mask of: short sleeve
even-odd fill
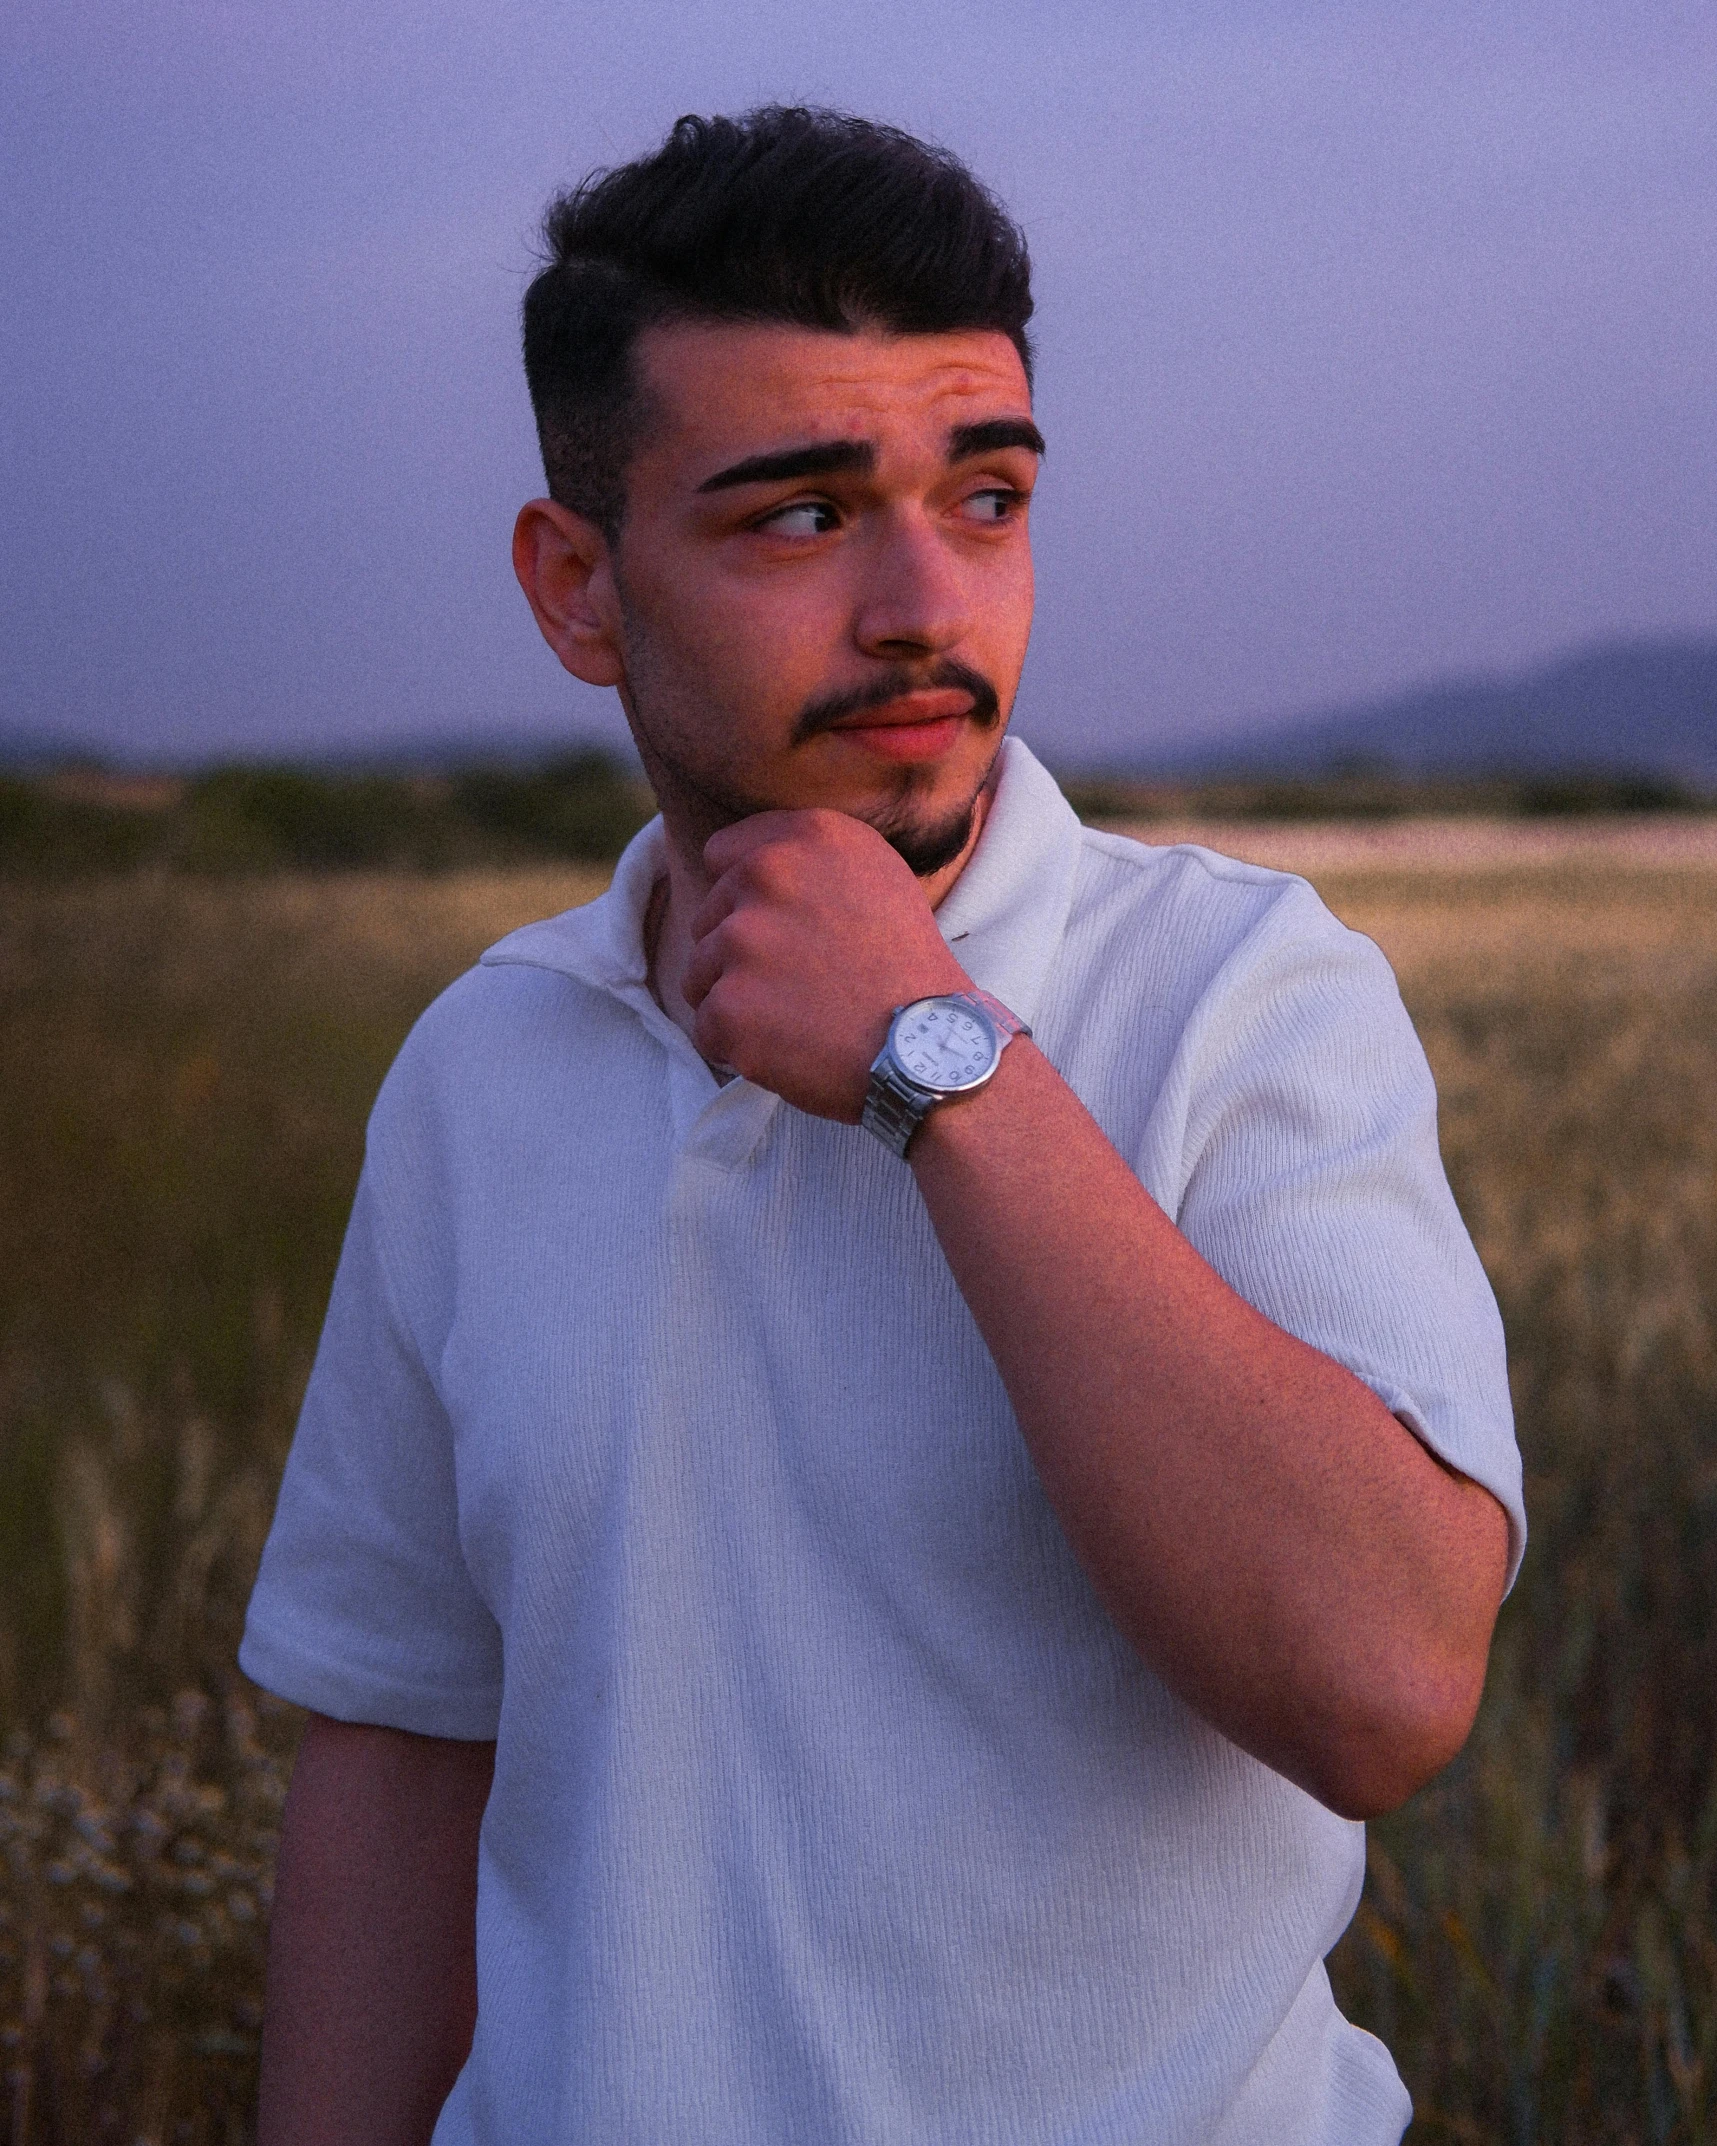
[[[1184,1234],[1238,1292],[1278,1324],[1349,1368],[1441,1459],[1492,1491],[1509,1517],[1511,1585],[1525,1544],[1525,1519],[1500,1314],[1441,1166],[1434,1081],[1386,960],[1370,941],[1338,924],[1308,887],[1295,884],[1223,968],[1189,1029],[1184,1187],[1177,1217]]]
[[[460,1544],[452,1430],[384,1270],[375,1174],[368,1166],[358,1190],[318,1351],[247,1618],[239,1665],[255,1682],[291,1700],[342,1720],[374,1723],[447,1738],[486,1739],[496,1736],[501,1696],[501,1636],[470,1575]]]

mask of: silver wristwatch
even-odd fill
[[[1030,1029],[989,992],[975,990],[923,998],[896,1008],[886,1041],[872,1066],[861,1124],[903,1159],[913,1136],[930,1111],[944,1101],[980,1090],[993,1076],[1005,1045],[1016,1035],[1030,1036]]]

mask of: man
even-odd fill
[[[968,2143],[1395,2140],[1408,2108],[1386,2053],[1336,2014],[1321,1963],[1358,1897],[1364,1816],[1401,1802],[1461,1745],[1522,1519],[1496,1312],[1440,1173],[1430,1080],[1382,958],[1282,875],[1084,832],[1030,754],[1003,738],[1031,624],[1027,507],[1042,446],[1031,411],[1024,242],[960,165],[902,135],[844,117],[772,108],[740,122],[682,120],[658,155],[589,183],[550,213],[551,260],[526,299],[526,358],[551,491],[519,516],[515,564],[543,634],[571,673],[618,690],[661,808],[600,902],[507,938],[423,1017],[387,1083],[243,1651],[251,1675],[313,1709],[282,1835],[263,2089],[263,2141]]]

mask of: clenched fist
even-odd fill
[[[871,1063],[884,1042],[892,1009],[917,997],[971,989],[971,982],[943,940],[921,883],[883,837],[857,819],[827,809],[762,812],[715,834],[703,854],[715,883],[690,923],[693,951],[680,988],[695,1013],[698,1050],[809,1113],[856,1124],[861,1117]]]

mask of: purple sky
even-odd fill
[[[948,141],[1004,194],[1028,228],[1038,269],[1041,421],[1052,447],[1036,520],[1041,606],[1019,712],[1024,733],[1064,765],[1120,757],[1448,673],[1497,670],[1606,635],[1717,631],[1717,9],[1645,0],[1315,4],[916,0],[636,0],[576,8],[540,0],[12,0],[0,29],[0,380],[0,726],[137,753],[212,754],[446,733],[618,734],[611,698],[572,685],[537,641],[506,561],[513,511],[541,486],[515,341],[536,216],[554,185],[651,145],[677,113],[786,97],[843,103]]]

